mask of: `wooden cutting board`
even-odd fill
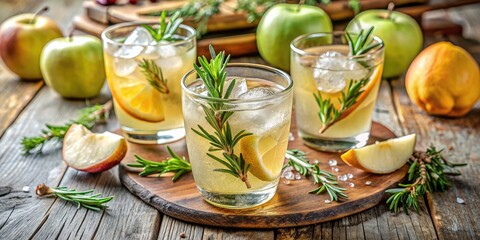
[[[130,143],[128,152],[119,169],[119,176],[124,186],[141,199],[165,214],[185,221],[200,224],[223,227],[248,228],[278,228],[308,225],[340,218],[363,211],[376,205],[384,199],[386,189],[396,186],[406,175],[408,169],[407,165],[393,173],[385,175],[370,174],[345,165],[340,158],[339,154],[319,152],[305,146],[297,136],[294,141],[289,142],[289,148],[296,148],[307,152],[310,160],[318,159],[320,168],[331,171],[331,167],[326,163],[331,159],[337,159],[338,175],[351,173],[355,176],[346,182],[341,182],[341,186],[347,188],[348,200],[341,202],[324,203],[328,196],[327,194],[318,195],[306,193],[315,187],[310,179],[293,180],[288,184],[281,179],[275,196],[265,204],[251,209],[235,210],[222,209],[211,205],[203,200],[196,187],[191,172],[184,176],[175,183],[171,182],[171,177],[139,177],[137,172],[130,172],[126,164],[134,162],[134,153],[146,158],[159,161],[169,157],[164,145],[142,145]],[[373,123],[369,143],[394,137],[391,131],[379,123]],[[168,145],[180,155],[188,157],[184,139]],[[367,185],[365,181],[372,181],[371,185]],[[350,187],[348,183],[353,183],[355,187]]]

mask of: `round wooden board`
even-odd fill
[[[289,142],[289,148],[296,148],[307,152],[310,160],[318,159],[320,168],[331,171],[331,167],[327,163],[329,159],[336,159],[338,163],[339,174],[353,173],[354,178],[340,184],[347,189],[348,200],[341,202],[323,203],[328,198],[327,194],[317,195],[308,193],[314,186],[311,179],[292,180],[288,185],[281,179],[275,196],[268,202],[258,207],[241,210],[231,210],[219,208],[211,205],[204,201],[196,188],[191,172],[173,184],[170,177],[139,177],[137,172],[130,172],[125,164],[134,162],[134,154],[138,154],[145,158],[160,161],[169,156],[164,145],[142,145],[130,143],[128,152],[119,169],[119,175],[122,183],[134,194],[166,215],[193,223],[224,227],[253,228],[269,228],[290,227],[308,225],[340,218],[363,211],[376,205],[383,199],[385,190],[394,186],[405,177],[409,167],[405,166],[392,174],[382,175],[367,173],[344,164],[340,158],[340,154],[319,152],[305,146],[297,136],[294,141]],[[390,130],[378,123],[373,123],[370,142],[391,138],[395,136]],[[168,145],[181,156],[187,156],[185,141],[181,140]],[[349,181],[355,184],[353,188],[348,185]],[[372,181],[371,185],[366,185],[365,181]]]

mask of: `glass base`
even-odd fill
[[[198,186],[197,188],[203,196],[204,200],[213,205],[218,207],[230,209],[242,209],[255,207],[267,202],[272,199],[276,192],[277,184],[276,184],[268,188],[241,194],[226,194],[222,193],[210,192]]]
[[[176,141],[184,137],[185,135],[185,130],[183,127],[169,130],[155,131],[136,130],[128,127],[121,127],[122,131],[123,131],[124,135],[128,141],[141,144],[164,144]]]
[[[329,152],[343,152],[353,148],[358,148],[362,147],[366,145],[369,138],[369,132],[365,132],[350,138],[322,138],[317,136],[313,136],[306,134],[299,133],[299,135],[307,146],[320,151]]]

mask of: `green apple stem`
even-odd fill
[[[34,13],[32,17],[29,21],[28,23],[30,24],[34,23],[35,19],[37,16],[42,14],[48,11],[49,9],[49,7],[47,6],[44,7],[38,10]]]
[[[386,18],[386,19],[390,19],[393,11],[395,7],[395,6],[394,2],[390,2],[387,7],[388,12]]]
[[[297,7],[296,11],[298,12],[300,9],[303,4],[304,6],[305,0],[300,0]]]

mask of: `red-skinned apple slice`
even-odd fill
[[[121,136],[110,132],[106,132],[99,134],[93,133],[83,126],[78,124],[73,124],[67,132],[64,139],[62,152],[63,158],[67,165],[78,170],[93,173],[99,172],[107,170],[120,163],[127,151],[127,144],[125,139]]]

